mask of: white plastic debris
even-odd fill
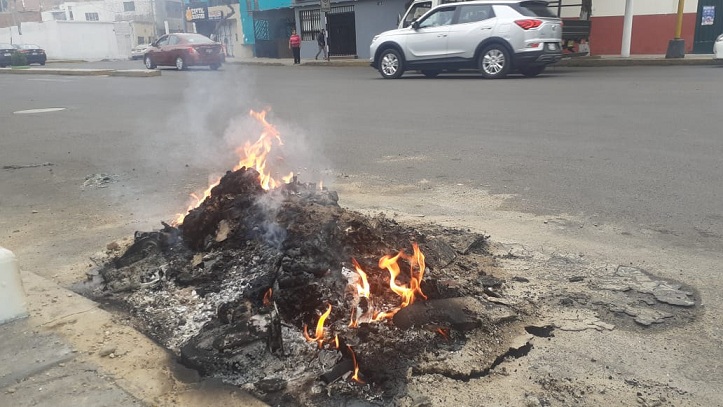
[[[20,318],[27,317],[27,305],[25,295],[20,276],[15,255],[10,251],[0,246],[0,325]]]

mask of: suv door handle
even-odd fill
[[[445,37],[448,35],[446,34],[438,34],[438,37]]]
[[[493,28],[491,27],[481,27],[481,30],[490,30]]]

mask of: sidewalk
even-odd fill
[[[661,66],[684,65],[714,65],[723,63],[714,60],[712,54],[690,54],[681,59],[666,59],[664,55],[636,55],[626,58],[616,55],[593,56],[565,58],[553,66],[587,67],[639,66]],[[251,65],[288,66],[293,66],[293,59],[289,58],[238,58],[228,57],[226,64]],[[301,60],[301,66],[325,66],[346,67],[350,66],[369,67],[369,61],[365,59],[341,59],[333,58],[329,61],[319,60]]]
[[[723,61],[715,61],[712,54],[691,54],[681,59],[666,59],[664,55],[636,55],[626,58],[616,55],[565,58],[552,66],[557,67],[608,67],[631,66],[670,66],[693,65],[723,65]],[[112,63],[115,61],[103,61],[111,64],[109,68],[82,68],[83,64],[94,61],[57,61],[49,60],[46,67],[0,68],[0,74],[34,74],[98,76],[151,77],[161,76],[162,70],[132,69],[114,69]],[[301,66],[326,67],[369,67],[369,61],[365,59],[332,58],[330,61],[306,59],[301,61]],[[243,58],[227,57],[226,64],[231,65],[289,66],[294,66],[292,58]],[[78,68],[73,67],[53,68],[54,63],[78,64]]]
[[[98,304],[59,286],[49,280],[29,272],[22,272],[22,278],[28,302],[29,317],[0,325],[0,406],[96,407],[165,406],[191,407],[195,406],[261,407],[267,406],[234,386],[224,384],[219,381],[201,379],[198,373],[177,364],[174,357],[162,348],[115,316],[101,309]]]

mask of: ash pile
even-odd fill
[[[461,380],[484,376],[502,360],[517,329],[517,312],[501,302],[503,281],[495,277],[495,259],[488,253],[486,236],[429,224],[408,227],[382,215],[368,216],[339,207],[337,193],[295,180],[269,191],[261,187],[256,170],[244,168],[227,173],[198,207],[190,211],[178,226],[163,225],[161,230],[136,233],[134,243],[120,256],[109,260],[98,272],[103,281],[91,296],[127,314],[136,327],[177,355],[182,363],[209,377],[216,377],[240,386],[270,404],[287,406],[410,405],[404,389],[413,376],[442,375]]]

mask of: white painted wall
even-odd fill
[[[87,21],[85,13],[98,13],[99,21],[103,21],[107,22],[137,20],[148,21],[153,21],[151,2],[148,0],[133,0],[135,11],[124,11],[124,1],[132,1],[130,0],[97,0],[99,1],[75,2],[66,2],[62,3],[58,6],[58,10],[62,10],[65,14],[65,20],[71,21],[70,12],[72,11],[73,17],[72,21]],[[43,21],[53,20],[51,11],[41,13]]]
[[[41,23],[22,23],[22,35],[19,35],[17,27],[0,28],[0,42],[6,42],[36,44],[45,49],[48,59],[95,60],[108,59],[129,59],[132,40],[131,36],[132,31],[128,22],[94,22],[72,21],[48,21]]]
[[[635,15],[677,14],[678,0],[634,0],[633,12]],[[626,0],[592,0],[592,17],[623,16],[625,11],[625,6]],[[684,13],[696,13],[698,6],[698,0],[685,0]],[[573,8],[568,8],[563,15],[563,17],[575,17],[579,16],[579,10],[570,10]],[[573,3],[580,3],[576,1]]]

